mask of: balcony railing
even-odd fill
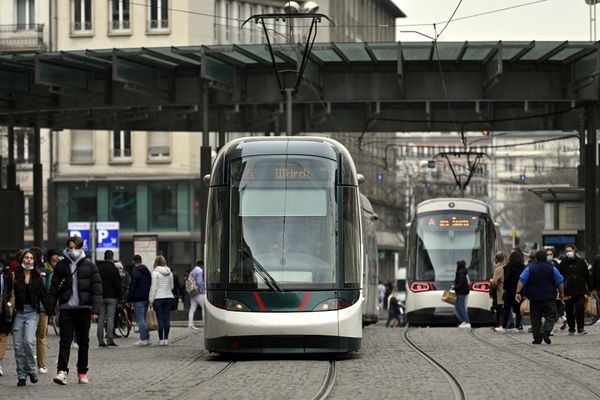
[[[0,51],[19,51],[42,50],[46,50],[46,43],[44,43],[44,24],[17,24],[15,25],[0,25]]]

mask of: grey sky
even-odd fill
[[[451,22],[439,40],[446,41],[521,40],[588,41],[590,37],[589,27],[590,15],[590,7],[582,0],[547,0],[547,1],[510,10],[463,20]],[[460,0],[393,0],[408,17],[397,20],[398,27],[396,37],[400,41],[425,41],[430,40],[415,33],[400,33],[399,30],[417,30],[429,36],[434,36],[433,26],[405,27],[401,25],[416,24],[430,24],[448,20]],[[529,3],[536,0],[463,0],[454,18],[459,18],[488,11]],[[600,19],[600,4],[597,8],[598,19]],[[444,24],[437,27],[439,33]],[[600,32],[600,20],[597,28]]]

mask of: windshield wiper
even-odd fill
[[[237,249],[242,252],[244,256],[250,258],[253,262],[252,266],[255,271],[259,274],[267,286],[273,291],[283,292],[283,291],[274,279],[269,273],[253,256],[249,254],[242,248]]]

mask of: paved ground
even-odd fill
[[[151,346],[140,349],[132,345],[136,338],[118,339],[119,348],[98,348],[93,325],[91,338],[89,385],[78,385],[72,375],[66,387],[53,384],[54,368],[36,384],[29,384],[24,388],[17,388],[13,350],[9,347],[3,364],[5,375],[0,378],[0,399],[150,399],[311,399],[321,386],[328,367],[327,359],[320,357],[246,357],[231,364],[232,359],[209,355],[203,348],[202,330],[194,332],[182,327],[172,328],[171,345],[167,347]],[[433,328],[411,329],[408,333],[412,340],[456,376],[470,399],[510,398],[547,399],[584,399],[595,398],[590,389],[600,394],[600,326],[589,327],[589,334],[570,336],[562,332],[554,336],[552,345],[532,346],[530,334],[498,334],[486,328],[471,331],[454,328]],[[387,329],[381,323],[364,329],[363,349],[357,354],[337,359],[337,379],[329,399],[452,399],[452,394],[447,379],[427,361],[404,342],[402,329]],[[58,340],[51,332],[49,336],[48,364],[53,366],[56,359]]]

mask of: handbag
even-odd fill
[[[526,298],[521,302],[520,308],[520,312],[521,316],[526,316],[530,315],[530,300]]]
[[[442,295],[441,301],[442,299],[442,301],[452,305],[456,304],[457,296],[455,292],[454,291],[446,290],[445,290]]]
[[[146,330],[149,331],[153,331],[158,329],[158,325],[157,316],[155,310],[154,310],[152,305],[149,305],[148,310],[146,317]]]
[[[587,298],[585,304],[585,315],[588,316],[597,316],[598,312],[597,303],[597,299],[593,296],[587,296]]]
[[[171,305],[170,310],[173,311],[177,310],[179,301],[179,297],[178,295],[174,295]]]

